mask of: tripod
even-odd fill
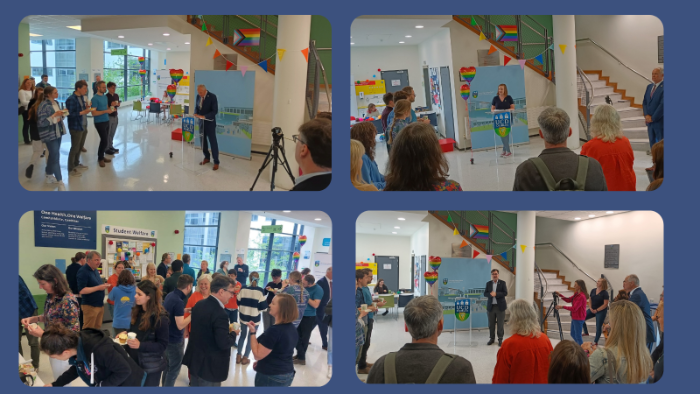
[[[556,317],[560,339],[562,341],[564,340],[562,328],[560,318],[559,312],[556,308],[559,298],[557,294],[553,294],[553,300],[549,307],[545,316],[545,322],[551,312],[553,312],[555,317]]]
[[[282,130],[278,126],[272,129],[273,141],[261,167],[260,168],[253,184],[250,189],[252,192],[263,170],[271,163],[273,163],[271,181],[271,187],[270,191],[274,191],[275,185],[275,180],[278,164],[279,163],[286,172],[294,183],[295,179],[293,175],[285,154]],[[281,140],[283,144],[279,144]]]

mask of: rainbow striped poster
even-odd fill
[[[517,26],[513,25],[496,25],[496,41],[517,41],[518,37]]]
[[[234,46],[260,46],[260,41],[261,29],[257,28],[258,29],[239,29],[234,32]]]

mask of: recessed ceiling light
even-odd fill
[[[285,210],[282,212],[286,213],[290,213],[292,211],[288,210]]]
[[[417,25],[417,26],[414,27],[418,29],[424,28],[425,27],[421,25]]]
[[[400,41],[402,42],[398,42],[401,44],[406,43],[404,41]]]
[[[172,50],[170,49],[172,48],[167,48],[168,51]]]
[[[573,219],[575,220],[581,220],[581,218],[580,217],[576,217],[576,218]]]
[[[397,234],[397,232],[392,232],[392,234]]]
[[[612,214],[615,212],[613,211],[607,211],[606,214]]]
[[[153,44],[152,43],[148,43],[148,46],[152,46]]]
[[[409,35],[406,35],[405,38],[410,38],[413,36]]]
[[[43,35],[32,33],[30,33],[29,36],[32,37],[40,37]]]
[[[396,226],[395,225],[394,229],[400,229],[400,227]]]
[[[118,36],[118,38],[122,39],[126,37],[123,36],[122,35]]]
[[[400,221],[404,221],[407,219],[399,217],[398,220]]]
[[[65,26],[68,28],[76,30],[81,31],[81,26],[79,25],[75,26]]]
[[[317,221],[321,221],[323,219],[319,218],[316,218],[313,220]]]
[[[597,215],[591,214],[587,216],[590,218],[592,218],[596,216]]]
[[[163,36],[170,36],[170,34],[168,33],[163,33]]]
[[[190,45],[190,42],[186,42],[183,44],[187,45]]]

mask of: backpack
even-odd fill
[[[589,162],[589,158],[585,156],[578,156],[578,167],[576,179],[574,180],[570,178],[563,178],[557,182],[554,179],[550,171],[542,159],[538,157],[528,159],[535,166],[545,182],[549,191],[584,191],[586,181]]]
[[[444,354],[438,361],[425,382],[425,384],[438,384],[449,366],[455,358],[456,355]],[[396,353],[389,353],[385,358],[384,363],[384,384],[397,384],[396,363]]]

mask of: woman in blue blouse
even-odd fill
[[[364,181],[369,184],[373,184],[377,189],[382,190],[385,185],[385,181],[384,177],[379,170],[377,164],[374,159],[375,151],[377,130],[372,122],[360,122],[351,127],[351,138],[361,142],[364,147],[365,152],[362,158],[363,163],[362,165],[361,174]]]
[[[508,93],[507,86],[504,84],[500,84],[498,88],[498,95],[493,98],[492,103],[491,110],[509,110],[515,109],[514,102],[512,98]],[[509,140],[510,136],[501,137],[503,144],[503,150],[500,156],[507,157],[512,155],[509,144]]]

